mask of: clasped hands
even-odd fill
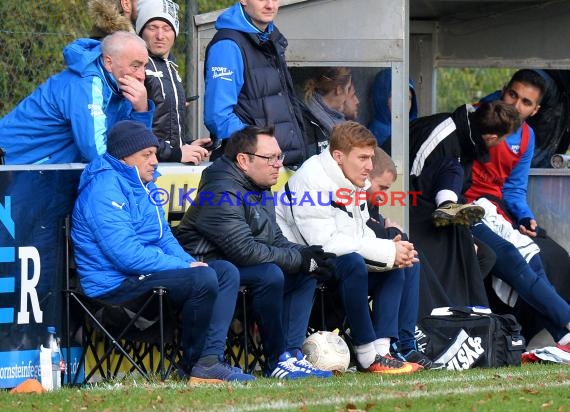
[[[418,255],[417,251],[414,249],[414,245],[410,242],[402,240],[401,235],[398,235],[393,238],[393,242],[395,242],[396,250],[396,254],[393,267],[398,268],[402,268],[411,267],[415,263],[419,262]]]

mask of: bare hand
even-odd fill
[[[210,142],[211,144],[211,139],[208,137],[204,137],[206,138],[199,138],[193,141],[192,141],[191,145],[204,146],[209,144]]]
[[[530,237],[536,237],[537,235],[536,228],[537,230],[538,225],[536,221],[537,220],[532,219],[531,218],[530,223],[531,230],[527,229],[525,226],[521,225],[519,227],[519,232]]]
[[[181,161],[183,163],[192,163],[197,165],[208,159],[210,154],[207,150],[200,146],[193,143],[189,145],[188,144],[182,145],[181,150],[182,154]]]
[[[148,110],[147,92],[144,83],[129,75],[125,75],[125,76],[118,79],[119,86],[122,93],[124,97],[132,103],[133,108],[135,112],[147,112]]]
[[[209,265],[205,262],[195,261],[190,263],[190,268],[199,267],[206,267]]]
[[[394,262],[394,267],[402,268],[409,267],[420,260],[417,257],[417,252],[414,248],[414,246],[411,242],[401,240],[401,235],[397,235],[393,240],[396,245],[396,254]]]

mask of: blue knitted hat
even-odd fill
[[[107,138],[107,152],[111,155],[118,159],[122,159],[139,151],[154,146],[159,147],[159,140],[143,123],[129,120],[124,120],[116,123],[109,132]]]

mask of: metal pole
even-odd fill
[[[186,13],[185,17],[186,35],[185,58],[186,73],[185,77],[186,91],[187,96],[193,96],[198,95],[195,68],[197,64],[194,58],[197,54],[194,52],[196,42],[197,30],[194,21],[194,15],[198,14],[198,4],[197,0],[186,0]],[[197,124],[197,117],[193,105],[197,104],[193,102],[188,110],[187,123],[186,125],[187,129],[194,138],[198,137],[196,133],[198,129]]]

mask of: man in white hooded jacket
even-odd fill
[[[399,361],[390,356],[390,340],[398,338],[398,312],[404,279],[401,271],[390,271],[390,269],[408,267],[417,261],[413,244],[397,237],[391,240],[377,238],[375,234],[366,224],[369,218],[366,200],[366,190],[369,185],[368,177],[372,168],[376,139],[367,128],[355,122],[350,121],[335,126],[332,130],[329,149],[308,159],[289,180],[277,208],[277,220],[283,233],[290,241],[310,245],[322,245],[324,251],[337,254],[336,269],[340,297],[345,310],[356,354],[358,369],[365,372],[394,374],[414,372],[422,367],[416,364]],[[373,311],[369,312],[368,295],[373,298]]]

